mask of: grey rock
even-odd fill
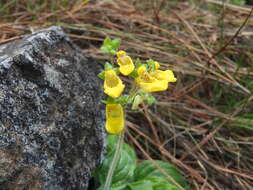
[[[97,63],[83,52],[70,41],[59,27],[53,27],[24,36],[21,40],[6,44],[0,46],[0,190],[86,190],[92,172],[101,162],[104,150],[105,134],[104,129],[104,106],[100,103],[103,95],[98,77],[99,67]]]

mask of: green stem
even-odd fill
[[[114,56],[110,56],[110,60],[112,65],[114,66]]]
[[[124,131],[122,131],[119,135],[115,152],[111,166],[109,169],[106,180],[104,188],[104,190],[110,190],[110,188],[112,180],[113,175],[117,165],[120,158],[121,149],[124,142]]]
[[[128,100],[128,101],[135,96],[138,91],[138,85],[137,87],[136,83],[134,83],[131,88],[129,93]]]

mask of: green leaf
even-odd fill
[[[140,60],[139,58],[135,61],[134,65],[135,63],[135,68],[138,68],[143,65]]]
[[[114,56],[115,54],[116,56],[116,51],[113,49],[112,48],[109,52],[109,54]]]
[[[154,185],[153,186],[153,190],[179,190],[179,188],[171,184],[165,183],[159,183]]]
[[[107,138],[107,151],[110,150],[108,151],[112,151],[116,146],[118,138],[118,135],[108,135]]]
[[[159,182],[161,178],[159,177],[157,177],[158,181],[155,180],[155,181],[148,178],[135,182],[131,182],[133,183],[128,184],[127,189],[132,190],[180,190],[174,185],[170,184],[165,181],[163,181]],[[126,190],[125,188],[124,190]]]
[[[125,144],[124,143],[120,156],[120,158],[112,178],[112,187],[111,189],[119,190],[125,187],[133,176],[134,170],[136,167],[136,156],[134,151],[129,145]],[[109,135],[108,138],[107,152],[105,160],[104,160],[102,165],[96,171],[94,176],[96,181],[97,181],[103,186],[112,161],[114,155],[117,142],[118,135]]]
[[[106,37],[103,42],[103,45],[101,46],[111,46],[111,38],[110,37]]]
[[[136,69],[133,69],[135,70],[128,75],[129,76],[131,76],[129,77],[136,79],[134,78],[138,77],[138,74]]]
[[[123,104],[127,104],[128,102],[129,96],[127,95],[122,95],[124,96],[120,96],[120,97],[116,99],[116,103]]]
[[[102,51],[107,54],[110,54],[111,49],[107,46],[103,46],[99,49]]]
[[[137,91],[137,94],[142,95],[146,95],[148,93],[143,89],[141,89]]]
[[[127,185],[127,183],[123,184],[119,183],[120,184],[112,184],[110,188],[110,190],[125,190],[125,189]],[[104,186],[102,185],[97,189],[100,190],[104,190]]]
[[[156,98],[153,96],[149,94],[146,98],[148,104],[150,105],[156,102]]]
[[[158,183],[167,183],[168,180],[165,178],[158,176],[148,176],[143,179],[148,180],[155,184]]]
[[[113,65],[108,62],[106,62],[104,66],[104,70],[106,70],[104,71],[114,69]]]
[[[152,183],[151,181],[141,180],[143,181],[139,181],[129,184],[128,186],[130,190],[153,190]]]
[[[116,148],[116,146],[118,139],[118,135],[108,135],[107,140],[107,150],[111,152],[112,151]],[[124,143],[123,148],[123,150],[128,152],[128,153],[131,157],[132,158],[135,160],[137,159],[136,156],[135,152],[128,144]]]
[[[179,188],[175,185],[165,176],[161,173],[159,169],[154,166],[152,162],[148,160],[144,161],[136,167],[136,156],[135,152],[129,145],[124,143],[118,164],[114,173],[112,180],[112,184],[109,190],[179,190]],[[119,135],[109,135],[108,138],[107,151],[106,158],[100,168],[97,169],[95,173],[95,180],[101,184],[98,190],[103,190],[105,180],[111,163],[114,155]],[[174,180],[186,189],[189,188],[184,178],[176,167],[166,162],[161,161],[157,160],[159,161],[155,161],[167,174],[174,178]]]
[[[103,42],[103,44],[100,49],[105,53],[110,55],[114,55],[112,56],[116,55],[116,53],[120,45],[121,41],[120,39],[116,39],[112,40],[108,37],[107,36]]]
[[[108,96],[106,100],[102,100],[103,103],[106,104],[114,104],[115,103],[115,99],[109,96]]]
[[[128,104],[129,100],[129,96],[127,95],[123,95],[117,98],[108,97],[107,100],[106,100],[101,101],[105,104],[122,104],[120,105]]]
[[[155,69],[155,61],[151,59],[150,59],[146,61],[148,66],[148,70],[152,72],[155,71],[156,67]]]
[[[147,161],[144,161],[140,164],[139,164],[134,173],[134,181],[137,181],[142,180],[148,177],[149,176],[157,176],[164,179],[165,180],[169,183],[173,185],[174,185],[167,177],[162,174],[158,168],[156,168],[150,160],[145,160]],[[178,183],[183,187],[187,188],[188,185],[187,184],[185,179],[181,174],[177,168],[173,165],[162,161],[156,160],[155,162],[170,176],[174,178],[174,180]]]
[[[117,51],[121,43],[121,40],[119,39],[115,39],[111,41],[111,46],[113,50]]]
[[[103,71],[102,73],[101,71],[98,75],[99,78],[103,80],[105,80],[105,72]]]

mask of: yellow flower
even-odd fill
[[[147,73],[147,68],[143,65],[139,67],[137,71],[138,75],[139,76],[143,75],[146,71]]]
[[[124,114],[123,107],[119,104],[107,104],[106,107],[106,129],[108,133],[113,134],[117,134],[121,132],[124,128]]]
[[[105,74],[104,89],[104,93],[111,97],[116,98],[120,96],[125,87],[125,86],[122,82],[120,78],[117,76],[115,71],[113,70],[107,70],[106,72],[105,70]]]
[[[170,70],[166,70],[164,71],[160,70],[156,70],[156,71],[151,73],[150,75],[154,77],[159,80],[167,80],[169,82],[176,82],[177,79],[175,78],[173,72]]]
[[[138,71],[138,76],[136,79],[136,83],[142,88],[148,92],[154,92],[167,90],[169,81],[170,82],[175,82],[176,80],[172,71],[170,70],[163,71],[159,70],[155,70],[154,72],[148,73],[146,67],[144,66],[142,66],[138,68],[137,73]],[[157,66],[156,64],[156,68],[159,68],[158,64]]]
[[[117,63],[120,67],[119,69],[122,74],[126,76],[130,74],[134,69],[134,65],[132,59],[128,56],[127,56],[126,52],[121,50],[122,51],[118,51],[117,54],[118,60],[117,58]]]
[[[159,69],[160,68],[160,64],[156,61],[154,62],[155,64],[155,69]]]
[[[136,80],[137,84],[146,91],[148,92],[152,92],[163,91],[167,89],[168,87],[168,82],[165,80],[157,80],[157,79],[153,77],[148,74],[146,74],[144,75],[136,78]]]

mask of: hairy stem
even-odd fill
[[[106,180],[104,188],[104,190],[110,190],[111,183],[113,175],[117,165],[120,158],[120,155],[122,147],[124,140],[124,131],[122,131],[119,135],[115,152],[112,163],[109,169]]]

